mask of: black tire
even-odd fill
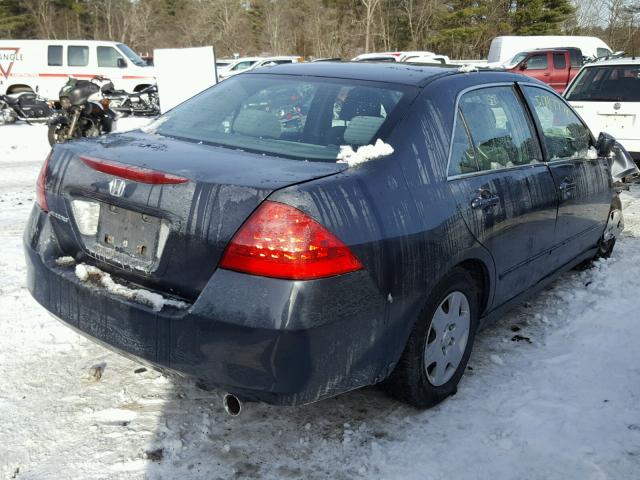
[[[57,133],[62,127],[61,125],[57,124],[53,125],[48,126],[48,141],[51,147],[58,143],[64,143],[64,141],[61,141]]]
[[[456,393],[458,384],[465,371],[472,348],[478,324],[479,293],[471,275],[465,270],[461,268],[456,268],[443,278],[433,290],[421,314],[417,320],[411,333],[404,351],[392,374],[385,382],[384,386],[388,393],[398,399],[418,408],[429,408],[434,406]],[[433,385],[427,375],[427,369],[425,365],[425,350],[432,320],[436,311],[447,297],[454,292],[461,292],[467,298],[470,316],[468,337],[463,355],[451,378],[443,384],[438,386]]]

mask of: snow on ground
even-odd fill
[[[547,290],[480,334],[458,394],[432,410],[417,411],[394,401],[373,386],[305,407],[289,408],[247,404],[240,418],[227,417],[221,406],[221,392],[202,392],[191,381],[168,379],[86,340],[54,320],[31,299],[24,285],[25,273],[21,242],[22,229],[34,198],[34,185],[40,165],[48,152],[45,127],[0,126],[0,415],[0,479],[226,479],[230,478],[299,479],[562,479],[636,479],[640,477],[640,318],[637,302],[640,279],[640,184],[623,194],[627,228],[612,257],[587,271],[568,273]]]

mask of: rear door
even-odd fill
[[[608,160],[597,156],[588,127],[583,123],[562,98],[545,88],[527,85],[522,87],[543,138],[545,156],[553,177],[559,198],[558,217],[555,233],[555,240],[557,253],[552,256],[558,267],[568,262],[590,248],[596,245],[603,231],[612,199],[612,183]]]
[[[479,88],[466,93],[460,99],[449,166],[449,184],[467,224],[477,240],[487,248],[493,256],[498,280],[492,305],[500,305],[537,282],[546,272],[545,254],[553,244],[557,201],[553,180],[543,160],[541,149],[532,124],[519,93],[511,83],[500,86]]]

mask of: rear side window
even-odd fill
[[[544,55],[535,55],[530,57],[527,61],[527,70],[544,70],[548,68],[547,55],[543,54]]]
[[[570,50],[571,66],[572,67],[579,67],[583,65],[583,61],[582,54],[580,50]]]
[[[89,48],[85,46],[69,46],[67,52],[67,62],[69,66],[75,66],[82,67],[88,65],[89,53]]]
[[[467,132],[465,124],[459,110],[458,110],[452,144],[448,175],[452,176],[476,172],[478,171],[478,166],[476,162],[474,149]]]
[[[63,66],[63,47],[58,45],[49,45],[48,48],[48,66]]]
[[[565,55],[562,53],[557,53],[553,55],[554,67],[556,69],[564,69],[566,68],[566,64]]]
[[[230,148],[295,159],[329,161],[335,162],[341,146],[348,145],[354,148],[372,143],[378,138],[384,139],[384,131],[388,132],[402,111],[407,91],[416,92],[412,88],[401,86],[381,86],[340,79],[333,80],[309,79],[294,76],[238,75],[226,80],[175,108],[162,117],[156,133]]]
[[[590,132],[577,116],[562,99],[543,89],[532,87],[524,87],[525,94],[537,117],[542,129],[544,141],[550,161],[582,158],[586,156],[591,140]]]
[[[522,103],[512,87],[506,86],[479,89],[467,93],[460,99],[460,107],[474,143],[477,161],[480,171],[493,170],[522,165],[538,163],[542,160],[542,154],[530,120],[523,107]]]
[[[97,51],[98,67],[107,68],[118,68],[118,59],[125,59],[118,53],[116,49],[112,47],[108,47],[98,46]]]

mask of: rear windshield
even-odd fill
[[[589,67],[582,70],[575,80],[567,95],[568,101],[615,101],[640,102],[640,65],[617,65],[615,66]]]
[[[370,82],[271,75],[240,75],[230,78],[196,96],[175,108],[160,118],[154,131],[158,134],[230,148],[301,160],[335,161],[341,145],[361,146],[372,143],[378,138],[384,138],[402,111],[404,106],[415,94],[415,89]]]

